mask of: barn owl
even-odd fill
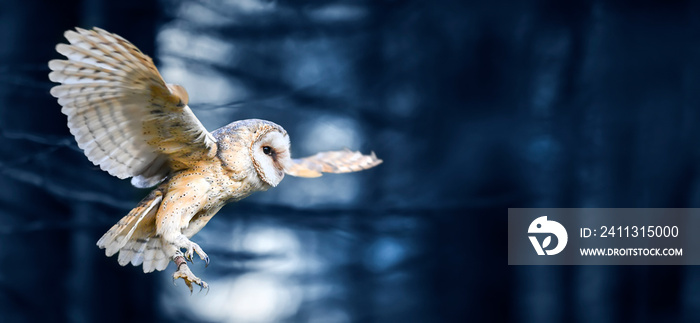
[[[108,173],[121,179],[131,178],[131,183],[138,188],[156,187],[133,209],[99,239],[96,244],[109,256],[117,254],[119,265],[141,265],[145,273],[164,270],[171,260],[177,265],[172,280],[182,278],[192,292],[193,283],[207,289],[206,283],[193,274],[186,262],[193,262],[196,253],[208,266],[210,259],[198,244],[190,240],[226,203],[238,201],[253,193],[277,186],[286,174],[303,177],[317,177],[325,173],[342,173],[364,170],[382,163],[374,154],[366,155],[348,150],[325,152],[297,160],[290,157],[290,140],[286,130],[273,122],[255,119],[236,121],[212,132],[207,131],[188,106],[188,94],[182,86],[165,83],[151,59],[122,37],[98,28],[91,30],[77,28],[64,34],[70,44],[58,44],[55,49],[68,60],[50,60],[50,80],[59,83],[49,91],[56,98],[67,118],[70,131],[89,160]]]

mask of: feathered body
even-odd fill
[[[97,246],[106,249],[107,257],[119,253],[118,264],[142,265],[144,272],[165,269],[171,260],[179,267],[172,277],[183,278],[190,289],[192,282],[206,288],[205,283],[191,273],[184,259],[191,261],[195,253],[208,263],[210,259],[197,244],[190,241],[226,203],[240,200],[257,191],[263,191],[277,185],[286,174],[304,177],[318,177],[324,172],[339,173],[357,171],[373,167],[382,162],[374,154],[366,155],[348,150],[320,153],[306,158],[294,159],[290,157],[290,142],[287,133],[281,126],[268,121],[255,119],[236,121],[211,133],[207,131],[188,106],[188,95],[182,86],[165,83],[150,59],[130,43],[119,36],[100,29],[86,30],[78,29],[64,33],[71,45],[59,44],[55,49],[69,59],[49,61],[50,79],[61,84],[51,89],[68,118],[68,127],[88,159],[110,174],[122,179],[131,177],[132,185],[143,188],[159,185],[132,210],[99,239]]]
[[[100,248],[105,248],[107,257],[119,252],[119,265],[131,264],[137,266],[143,264],[143,270],[147,273],[156,270],[164,270],[171,259],[164,253],[159,236],[167,236],[181,232],[185,237],[190,238],[202,229],[216,212],[227,203],[238,201],[257,191],[265,191],[272,186],[261,179],[256,173],[252,158],[254,146],[243,144],[258,142],[257,137],[266,134],[273,129],[283,134],[282,138],[287,138],[286,132],[279,126],[267,121],[253,119],[234,122],[213,132],[217,142],[217,153],[210,159],[206,159],[185,169],[173,173],[166,182],[160,185],[126,216],[111,228],[97,243]],[[173,226],[162,225],[171,220],[171,214],[181,214]],[[156,213],[163,214],[160,225],[156,221]],[[167,230],[176,228],[180,231],[172,233]]]

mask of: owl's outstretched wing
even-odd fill
[[[90,161],[112,175],[123,179],[133,177],[132,184],[138,187],[149,187],[157,184],[165,178],[169,171],[184,168],[199,160],[205,155],[213,156],[216,152],[216,140],[204,127],[187,105],[188,98],[185,89],[177,85],[166,84],[150,58],[141,52],[131,43],[119,36],[98,28],[92,30],[78,29],[64,32],[69,44],[58,44],[55,49],[69,59],[49,61],[50,80],[61,84],[51,88],[51,94],[57,98],[64,114],[68,116],[68,125],[78,144]]]
[[[342,151],[336,151],[322,152],[308,157],[297,159],[291,159],[291,163],[286,167],[285,172],[290,175],[300,177],[317,177],[322,176],[322,173],[343,173],[360,171],[374,167],[382,163],[382,160],[378,159],[375,154],[365,155],[359,152],[354,152],[347,149]]]

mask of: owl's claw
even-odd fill
[[[188,239],[183,235],[180,235],[173,244],[180,248],[186,249],[184,255],[184,259],[190,262],[193,262],[195,252],[204,262],[205,260],[207,267],[209,262],[209,257],[198,244],[193,242]]]
[[[189,245],[187,246],[187,250],[184,255],[186,259],[190,262],[193,262],[194,253],[196,253],[200,258],[201,259],[205,261],[206,266],[208,266],[209,262],[209,258],[208,256],[199,245],[195,243],[190,241]]]
[[[174,284],[178,278],[182,278],[185,282],[186,286],[189,288],[191,293],[193,292],[193,288],[192,283],[196,284],[200,286],[200,293],[204,288],[209,289],[208,284],[193,274],[189,268],[183,256],[176,256],[174,260],[176,264],[178,269],[173,275],[173,280]]]

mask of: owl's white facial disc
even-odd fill
[[[284,176],[284,170],[290,162],[290,143],[289,136],[285,133],[280,132],[276,130],[271,130],[260,137],[254,144],[252,149],[254,165],[259,177],[266,183],[274,187],[277,186]]]

